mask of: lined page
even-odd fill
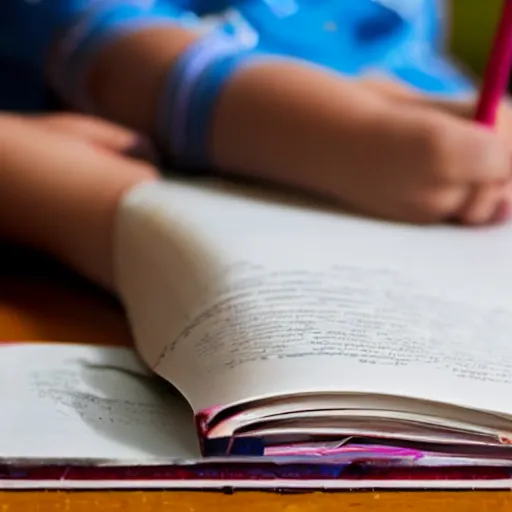
[[[512,226],[474,230],[452,227],[413,227],[365,219],[247,195],[210,186],[169,182],[141,186],[125,199],[118,227],[117,263],[119,284],[143,355],[149,364],[182,390],[196,410],[284,394],[348,392],[396,395],[438,401],[507,414],[512,413],[509,396],[512,388]]]
[[[0,458],[7,459],[41,458],[50,459],[136,460],[142,464],[157,459],[191,460],[200,457],[192,416],[186,404],[159,384],[129,349],[63,344],[21,344],[0,345],[0,407],[2,419],[0,423]]]

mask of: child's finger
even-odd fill
[[[413,103],[418,106],[437,110],[473,122],[475,117],[476,109],[476,99],[456,100],[433,98],[426,96],[410,94],[407,95],[401,94],[400,98]],[[503,134],[510,141],[512,137],[512,106],[509,101],[503,101],[498,110],[496,126],[497,131]],[[394,96],[398,97],[396,94]]]
[[[52,128],[58,131],[65,132],[69,135],[76,135],[104,145],[114,150],[122,150],[132,144],[137,135],[134,131],[128,129],[98,118],[70,113],[58,113],[60,114],[39,116],[34,119],[47,127]]]
[[[512,148],[501,138],[492,131],[437,112],[415,113],[418,117],[416,124],[416,135],[419,139],[418,166],[426,177],[439,183],[452,184],[459,183],[476,184],[507,181],[512,176]]]
[[[458,217],[461,222],[468,225],[485,225],[495,221],[498,210],[506,199],[504,195],[504,188],[502,185],[489,184],[475,187],[474,187],[469,195],[467,203],[459,214]]]
[[[427,96],[415,95],[409,95],[408,100],[419,106],[435,109],[469,121],[474,122],[476,111],[476,100],[473,98],[462,100],[454,100],[438,98],[432,98]],[[503,101],[499,107],[497,114],[497,126],[498,131],[506,133],[512,136],[512,107],[509,101]]]
[[[413,222],[422,224],[443,222],[449,220],[455,220],[459,221],[459,213],[467,203],[471,187],[467,186],[453,186],[425,191],[420,190],[411,194],[407,208],[408,213],[407,217]]]
[[[72,135],[77,136],[116,152],[127,154],[133,157],[152,161],[156,158],[151,145],[147,139],[136,132],[119,125],[97,118],[86,116],[66,113],[48,116],[39,117],[38,121],[42,123],[47,127]]]
[[[498,205],[496,210],[494,214],[493,223],[501,223],[509,221],[512,217],[512,181],[508,181],[504,186],[503,191],[503,198]]]

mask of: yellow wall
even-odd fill
[[[451,0],[452,6],[452,48],[454,53],[474,71],[480,74],[484,68],[492,41],[499,14],[504,0]]]

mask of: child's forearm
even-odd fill
[[[380,98],[363,90],[354,82],[291,62],[270,62],[245,69],[232,78],[220,99],[212,130],[212,158],[219,168],[243,173],[307,189],[308,191],[331,194],[334,189],[350,189],[349,183],[355,168],[359,167],[359,158],[363,133],[370,136],[385,106]]]
[[[431,105],[413,93],[396,87],[373,86],[366,81],[348,79],[305,64],[283,59],[263,58],[229,43],[206,39],[193,43],[199,36],[168,23],[126,34],[101,50],[89,64],[86,73],[88,92],[100,114],[153,134],[162,148],[186,166],[213,166],[218,170],[271,180],[332,198],[362,212],[387,218],[417,222],[434,222],[453,218],[471,224],[480,224],[496,218],[503,204],[508,208],[508,192],[502,187],[510,175],[510,150],[496,135]]]
[[[221,93],[215,109],[210,132],[210,159],[217,169],[259,177],[323,192],[331,186],[328,179],[310,171],[316,167],[319,173],[331,173],[333,168],[337,168],[336,183],[339,188],[343,172],[350,178],[351,158],[362,130],[367,130],[380,114],[382,103],[379,97],[362,90],[358,84],[318,70],[285,60],[275,61],[252,62],[248,67],[238,70]],[[93,100],[100,113],[130,126],[150,133],[154,131],[156,112],[165,77],[169,69],[183,51],[197,36],[180,28],[166,27],[153,27],[121,39],[104,50],[91,65],[88,83]],[[333,146],[340,148],[336,154],[325,155],[326,137],[333,137]],[[332,160],[332,165],[326,164],[326,160]]]
[[[100,114],[154,136],[156,112],[168,70],[176,61],[185,49],[199,37],[195,34],[180,27],[164,26],[162,27],[152,27],[121,38],[100,51],[93,60],[88,70],[86,85],[88,92]]]

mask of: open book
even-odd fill
[[[6,417],[17,418],[0,426],[0,456],[5,460],[87,460],[144,465],[182,461],[231,460],[331,461],[335,464],[360,460],[392,460],[407,464],[512,466],[512,226],[474,230],[451,227],[413,227],[359,218],[282,198],[259,195],[254,190],[210,183],[175,182],[140,185],[125,198],[118,215],[115,262],[117,283],[131,323],[142,364],[129,350],[55,345],[10,345],[0,349],[0,406]]]
[[[410,488],[510,488],[512,465],[506,457],[481,457],[439,453],[368,442],[331,443],[331,449],[324,448],[325,456],[313,456],[314,449],[299,449],[296,454],[257,456],[202,457],[194,425],[193,412],[184,399],[162,379],[158,379],[129,348],[92,346],[63,343],[14,343],[0,345],[0,408],[2,415],[0,426],[0,489],[55,488],[93,489],[104,488],[257,488],[341,489]]]
[[[116,244],[117,281],[134,331],[138,351],[147,365],[181,392],[194,412],[203,455],[329,453],[348,443],[371,443],[428,448],[442,453],[512,455],[512,339],[512,226],[475,230],[447,227],[412,227],[358,218],[280,198],[258,197],[252,189],[235,189],[216,184],[173,182],[140,186],[127,197],[120,210]]]

